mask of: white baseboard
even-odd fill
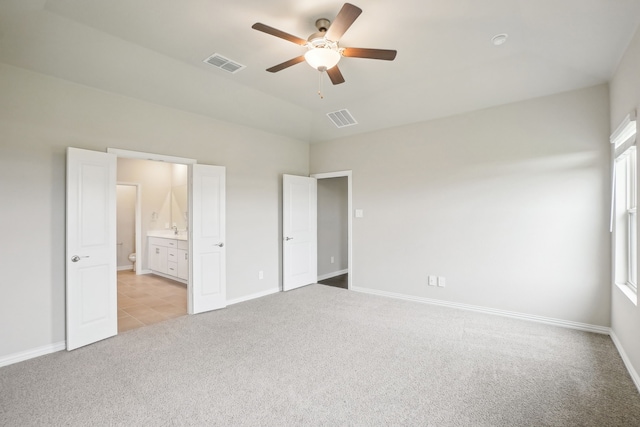
[[[66,342],[62,341],[54,344],[47,345],[40,347],[0,357],[0,367],[6,366],[45,355],[66,349]],[[228,306],[273,294],[280,292],[280,288],[275,288],[227,301]]]
[[[471,311],[525,320],[585,331],[609,335],[622,359],[636,387],[640,393],[640,376],[635,370],[615,333],[608,327],[601,326],[563,320],[483,307],[407,295],[358,287],[352,287],[353,291],[392,298]],[[56,343],[0,357],[0,367],[6,366],[66,349],[66,341]],[[227,301],[228,306],[273,294],[280,292],[278,288],[268,290]]]
[[[119,266],[117,267],[117,271],[133,270],[133,265],[131,264],[132,265]]]
[[[255,299],[276,293],[280,292],[280,288],[273,288],[275,289],[271,289],[257,293],[238,298],[233,299],[231,300],[227,300],[227,306]]]
[[[477,312],[530,321],[573,329],[602,334],[609,335],[611,330],[607,327],[546,317],[521,313],[459,303],[395,293],[358,287],[353,287],[351,290],[359,292],[422,303]]]
[[[640,392],[640,376],[634,368],[621,343],[613,330],[610,331],[610,336],[628,371],[638,391]]]
[[[57,343],[47,345],[24,351],[0,357],[0,367],[6,366],[27,360],[59,351],[66,349],[66,341],[62,341]]]
[[[348,273],[349,272],[348,268],[343,270],[337,271],[321,275],[318,276],[317,281],[321,281]]]
[[[621,343],[613,330],[608,327],[539,316],[507,311],[484,307],[464,304],[413,296],[358,287],[353,287],[351,290],[364,293],[434,305],[460,309],[518,319],[530,321],[562,327],[596,333],[608,335],[610,336],[618,352],[638,391],[640,392],[640,376],[634,368]]]

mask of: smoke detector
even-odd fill
[[[508,34],[504,33],[500,34],[498,34],[493,37],[492,37],[491,41],[494,46],[500,46],[504,44],[507,40],[508,36]]]

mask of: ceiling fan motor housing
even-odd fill
[[[330,25],[330,21],[328,19],[324,18],[319,18],[321,19],[316,20],[315,25],[319,32],[326,32],[328,29]]]

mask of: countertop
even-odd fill
[[[179,231],[177,236],[173,230],[153,230],[147,232],[147,237],[155,237],[171,239],[186,241],[188,240],[188,235],[186,231]]]

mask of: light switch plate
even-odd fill
[[[356,209],[355,212],[355,217],[358,218],[363,218],[363,210],[361,209]]]

